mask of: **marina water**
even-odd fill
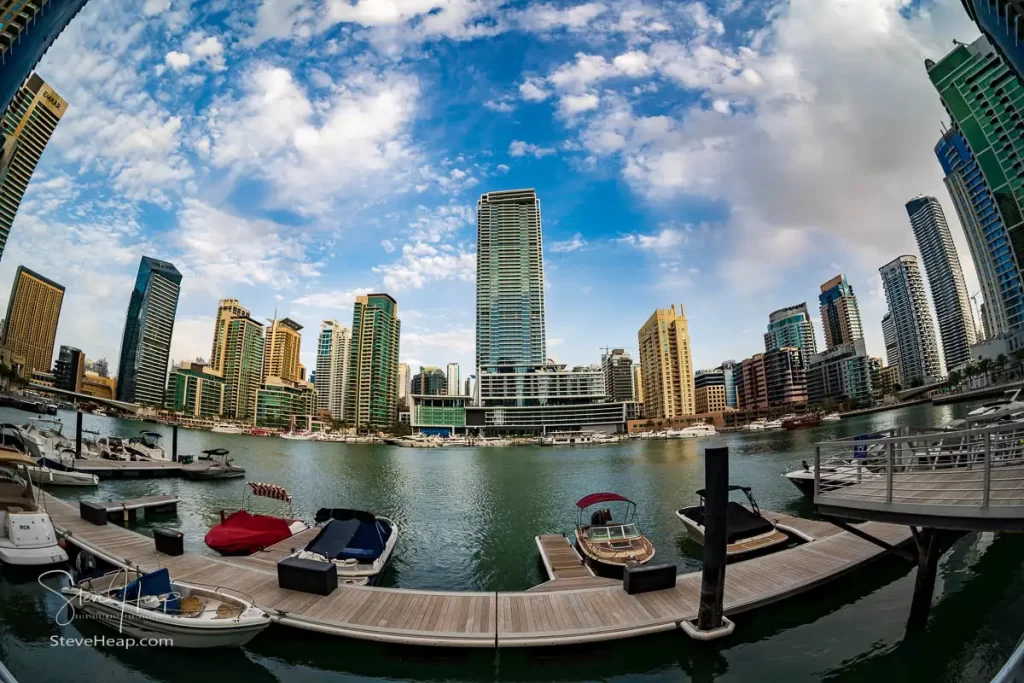
[[[891,557],[808,595],[738,617],[736,635],[716,645],[698,645],[676,632],[589,647],[532,651],[444,652],[350,641],[275,626],[241,651],[163,652],[141,648],[51,647],[51,637],[103,636],[113,633],[86,622],[60,629],[53,619],[63,600],[39,586],[33,574],[5,569],[0,580],[0,657],[22,682],[75,680],[130,681],[525,681],[803,681],[986,681],[998,670],[1024,629],[1024,537],[973,533],[962,537],[942,560],[928,632],[914,637],[904,634],[914,579],[911,565]],[[402,536],[381,585],[444,590],[523,590],[543,581],[533,537],[542,532],[572,532],[576,499],[593,491],[616,491],[638,502],[640,526],[657,547],[657,561],[675,563],[681,571],[699,570],[701,547],[689,541],[673,510],[695,500],[694,491],[703,486],[703,441],[644,441],[579,448],[404,449],[388,446],[323,443],[219,434],[180,429],[179,454],[223,446],[247,472],[247,480],[281,484],[293,494],[296,514],[308,520],[319,507],[351,507],[371,510],[398,522]],[[935,406],[925,404],[847,419],[809,430],[727,434],[720,437],[730,447],[731,482],[751,486],[761,507],[806,517],[813,507],[779,474],[813,457],[813,442],[904,425],[934,425],[965,415],[972,405]],[[97,490],[54,490],[60,496],[110,500],[169,493],[181,497],[177,517],[148,519],[138,525],[180,528],[190,551],[210,553],[201,540],[207,529],[241,502],[244,481],[193,482],[173,479],[103,481]],[[164,433],[170,450],[170,428],[86,415],[85,429],[131,437],[144,428]],[[23,423],[28,414],[0,409],[0,421]],[[74,432],[74,414],[62,412],[66,435]],[[260,509],[273,510],[276,502],[257,500]]]

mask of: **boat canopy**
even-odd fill
[[[226,455],[230,452],[226,449],[222,448],[215,448],[201,451],[202,453],[207,455],[216,456]]]
[[[251,491],[252,495],[261,496],[288,502],[292,502],[292,497],[283,487],[274,484],[258,482],[248,482],[247,484]]]
[[[0,465],[27,465],[32,466],[36,465],[35,461],[18,451],[9,447],[0,447]]]
[[[317,554],[332,560],[355,560],[361,562],[373,562],[383,554],[388,539],[392,532],[390,527],[380,522],[371,513],[362,513],[358,517],[354,515],[348,519],[330,519],[317,536],[305,547],[305,551]],[[364,514],[366,522],[359,520]]]
[[[604,502],[622,501],[632,503],[630,500],[616,493],[604,492],[593,493],[583,497],[576,504],[579,509],[584,509],[592,505]]]

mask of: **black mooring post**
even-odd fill
[[[83,423],[83,413],[79,410],[76,414],[76,435],[75,456],[76,460],[81,458]]]
[[[915,630],[922,629],[926,626],[932,600],[936,575],[937,562],[941,552],[942,545],[939,538],[940,534],[936,529],[922,528],[914,534],[917,548],[917,566],[914,590],[908,623],[908,629]]]
[[[172,462],[178,462],[178,425],[174,424],[176,425],[172,425]]]
[[[704,520],[705,532],[701,589],[697,628],[705,632],[722,627],[725,571],[726,567],[728,480],[728,447],[705,448],[705,503]]]

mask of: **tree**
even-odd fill
[[[1000,371],[1000,373],[1005,373],[1009,360],[1005,354],[1000,353],[995,359],[995,363],[996,369]]]
[[[957,388],[961,383],[963,378],[959,370],[952,370],[947,377],[947,385],[951,388]]]
[[[994,365],[992,359],[988,358],[983,358],[979,360],[977,367],[978,369],[978,374],[983,375],[985,379],[985,383],[988,384],[990,379],[990,373]]]
[[[1010,354],[1013,360],[1013,365],[1019,377],[1021,373],[1022,368],[1024,368],[1024,347],[1019,349],[1015,350]]]

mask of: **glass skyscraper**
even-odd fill
[[[850,344],[855,340],[863,337],[862,325],[857,300],[852,287],[847,281],[845,275],[840,274],[820,286],[819,300],[821,319],[824,331],[826,350],[832,349],[842,344]]]
[[[904,254],[879,269],[891,318],[889,323],[883,323],[883,329],[887,326],[896,333],[901,380],[905,386],[917,386],[934,382],[941,378],[938,349],[934,334],[934,327],[928,306],[924,283],[916,256]]]
[[[378,293],[357,296],[354,304],[347,388],[345,394],[345,419],[358,428],[388,428],[396,419],[400,332],[401,323],[397,316],[397,302],[389,294]]]
[[[1024,19],[1024,2],[1020,0],[961,0],[965,9],[988,39],[994,44],[1003,58],[1014,70],[1018,76],[1024,77]]]
[[[765,351],[773,351],[785,347],[796,347],[800,349],[803,367],[807,367],[810,357],[817,353],[816,343],[812,325],[807,308],[806,302],[778,310],[770,314],[768,327],[764,337]]]
[[[144,256],[141,261],[134,289],[131,294],[121,346],[117,387],[117,399],[126,402],[162,406],[168,374],[168,361],[182,274],[171,263]]]

